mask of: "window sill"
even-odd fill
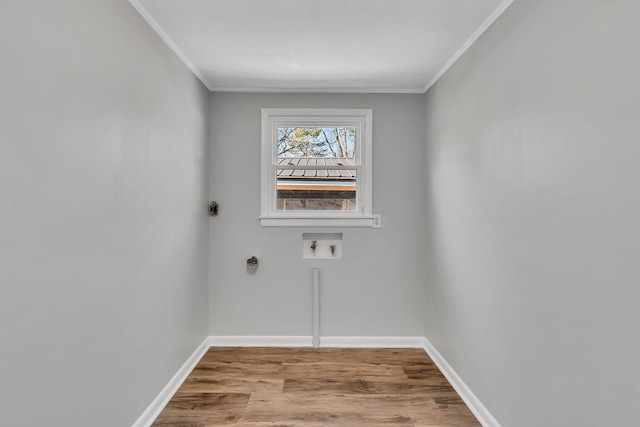
[[[373,227],[374,223],[374,217],[370,216],[360,216],[356,217],[272,217],[260,217],[259,220],[261,226],[266,227]]]

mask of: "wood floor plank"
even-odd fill
[[[328,363],[359,364],[407,366],[416,363],[424,363],[426,355],[422,349],[382,349],[378,348],[374,349],[360,348],[323,348],[315,349],[306,347],[303,351],[290,353],[288,358],[282,362],[299,364],[323,362]]]
[[[246,415],[245,420],[269,419],[276,423],[282,423],[286,425],[305,426],[321,420],[323,426],[346,425],[351,426],[396,425],[401,426],[414,424],[414,420],[430,414],[442,412],[442,408],[429,397],[417,394],[389,395],[368,395],[334,394],[310,395],[306,393],[288,393],[281,396],[252,396]]]
[[[345,379],[343,380],[313,380],[291,379],[286,378],[284,382],[283,393],[300,393],[337,394],[382,394],[386,395],[395,394],[420,394],[418,393],[433,395],[439,393],[445,393],[454,391],[449,384],[441,385],[415,384],[404,382],[373,381]]]
[[[392,426],[405,427],[448,426],[463,427],[480,425],[461,399],[422,349],[230,348],[210,348],[154,423],[153,427],[210,427],[214,426],[253,427],[323,427],[344,426],[353,427]]]
[[[289,393],[284,395],[276,396],[259,395],[252,398],[245,414],[244,420],[248,422],[262,420],[269,420],[274,423],[302,427],[319,425],[324,426],[338,426],[383,425],[413,426],[414,422],[411,418],[390,408],[381,400],[374,405],[363,405],[363,399],[352,396],[339,396],[327,394],[321,395],[311,395],[304,393]]]
[[[179,390],[172,398],[153,425],[151,426],[159,426],[166,425],[168,418],[174,424],[182,417],[193,419],[184,422],[184,426],[190,426],[196,421],[195,425],[199,425],[204,421],[206,426],[214,422],[218,425],[233,424],[243,415],[247,407],[251,394],[245,393],[216,393],[194,392],[186,392]]]
[[[180,390],[186,392],[197,392],[220,393],[224,392],[229,393],[250,393],[262,391],[267,391],[271,393],[281,393],[284,385],[284,379],[262,379],[248,378],[244,379],[234,378],[222,378],[207,376],[190,376],[182,385]]]
[[[280,379],[284,378],[284,367],[280,364],[262,364],[240,363],[222,363],[204,362],[197,365],[193,372],[194,376],[203,377],[227,378],[250,379]]]
[[[407,377],[401,366],[336,363],[330,362],[327,363],[283,364],[283,371],[284,377],[288,380],[300,379],[309,380],[313,379],[326,380],[358,380],[381,381],[406,381]]]

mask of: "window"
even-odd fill
[[[262,109],[262,173],[261,212],[260,221],[262,226],[372,226],[371,176],[372,136],[372,110],[366,109]]]

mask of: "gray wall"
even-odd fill
[[[210,249],[211,253],[210,327],[211,335],[311,336],[311,271],[314,266],[321,268],[322,336],[423,336],[425,228],[424,164],[423,95],[285,94],[233,94],[213,93],[211,97],[211,197],[220,203],[220,215],[211,221]],[[373,108],[373,211],[382,215],[382,228],[319,229],[323,231],[343,232],[343,260],[302,260],[302,233],[317,230],[301,228],[261,227],[258,222],[260,211],[260,114],[263,107]],[[259,257],[260,265],[254,276],[246,272],[246,259],[252,255]]]
[[[0,426],[130,426],[207,335],[207,235],[208,219],[205,213],[207,194],[207,91],[125,0],[55,1],[2,0],[0,10]]]
[[[518,0],[506,12],[426,95],[428,159],[430,268],[427,290],[426,335],[504,426],[638,426],[640,408],[635,401],[640,394],[640,341],[638,337],[640,289],[640,143],[640,83],[640,59],[638,55],[640,3],[636,1]]]

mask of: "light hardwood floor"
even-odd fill
[[[193,427],[226,426],[270,427],[381,426],[480,426],[478,422],[451,386],[422,349],[262,348],[210,348],[156,420],[152,426]]]

